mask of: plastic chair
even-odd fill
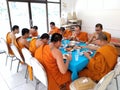
[[[17,73],[19,68],[20,62],[24,62],[23,59],[20,54],[17,48],[14,44],[10,44],[12,45],[10,46],[13,52],[16,57],[16,60],[20,61],[18,62],[17,71]],[[11,64],[11,69],[12,67],[12,62]]]
[[[6,53],[4,49],[0,48],[0,54]],[[3,46],[1,41],[1,37],[0,39],[0,47],[2,47]]]
[[[107,86],[110,84],[114,77],[115,73],[115,71],[113,70],[111,71],[107,74],[95,85],[93,89],[88,89],[91,90],[106,90]],[[73,83],[71,83],[70,86],[70,90],[76,90],[76,89]],[[78,80],[78,82],[79,82],[79,81]],[[85,82],[85,81],[84,80],[84,82]],[[87,82],[86,81],[86,83],[87,83]]]
[[[33,58],[30,51],[26,48],[22,48],[22,53],[25,60],[25,63],[30,66],[32,67],[31,62],[32,57]],[[26,80],[27,83],[28,77],[28,67],[27,67],[25,76]]]
[[[114,78],[116,82],[117,90],[119,90],[118,77],[120,74],[120,57],[118,57],[117,62],[117,63],[114,69],[115,71],[115,73]]]
[[[2,47],[2,53],[5,53],[6,55],[6,66],[7,64],[7,60],[10,56],[11,60],[12,58],[11,62],[15,60],[16,60],[16,59],[15,55],[13,55],[9,54],[8,45],[7,47],[7,42],[4,40],[6,39],[0,38],[0,40]],[[10,69],[11,69],[11,68],[10,67]]]
[[[42,64],[39,62],[38,61],[36,58],[32,58],[31,62],[33,69],[33,73],[35,77],[39,82],[36,83],[36,87],[35,90],[37,90],[37,85],[41,82],[42,83],[47,87],[48,86],[47,75],[45,70]]]
[[[115,71],[113,70],[111,71],[102,78],[96,85],[94,89],[95,90],[106,90],[107,86],[110,84],[114,77],[115,73]]]

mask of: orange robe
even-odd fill
[[[49,34],[51,34],[51,35],[55,33],[60,33],[60,29],[58,27],[54,27],[56,28],[50,30]]]
[[[36,50],[35,54],[35,58],[41,63],[42,63],[42,64],[44,67],[47,73],[48,83],[48,90],[60,90],[60,85],[62,85],[66,83],[67,83],[67,90],[69,90],[68,87],[69,89],[69,84],[71,81],[71,74],[68,70],[65,74],[63,74],[59,71],[58,66],[56,60],[53,56],[50,49],[49,45],[42,45]]]
[[[29,49],[33,56],[34,56],[35,50],[37,49],[36,44],[36,40],[38,39],[34,38],[30,41],[29,48]]]
[[[12,38],[11,40],[10,32],[8,32],[6,36],[6,40],[8,48],[8,50],[10,55],[14,55],[14,54],[11,48],[10,49],[10,45],[12,42]]]
[[[93,58],[90,59],[88,64],[86,68],[82,71],[79,73],[80,78],[81,77],[84,76],[89,77],[95,81],[98,81],[105,75],[113,69],[117,62],[117,53],[116,48],[110,45],[107,45],[103,46],[96,51],[96,53]]]
[[[111,40],[111,34],[107,32],[103,32],[107,37],[107,41],[110,42]]]
[[[68,29],[64,31],[63,37],[67,39],[69,39],[72,35],[72,31]]]
[[[87,42],[88,40],[88,34],[85,32],[80,32],[80,34],[78,34],[75,38],[79,39],[80,41]]]

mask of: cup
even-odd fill
[[[79,55],[77,54],[75,54],[75,61],[78,61],[79,59]]]
[[[70,55],[72,55],[72,52],[70,51],[67,53]]]
[[[76,49],[77,53],[78,55],[80,51],[80,49]]]

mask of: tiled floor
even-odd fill
[[[33,81],[28,80],[28,83],[26,83],[25,74],[26,69],[26,65],[20,65],[20,67],[18,73],[17,72],[17,66],[18,62],[17,61],[13,61],[12,70],[10,70],[10,65],[11,61],[9,57],[9,60],[8,58],[7,65],[5,65],[6,55],[4,54],[0,54],[0,90],[35,90],[35,86],[36,82],[35,78]],[[38,85],[38,90],[47,90],[45,86],[41,83]]]
[[[14,61],[12,66],[13,66],[11,71],[10,69],[10,59],[8,59],[8,62],[6,66],[5,63],[5,58],[6,60],[5,56],[6,58],[5,54],[0,54],[0,90],[35,90],[35,85],[36,81],[35,79],[32,81],[28,80],[28,83],[26,83],[25,75],[26,67],[25,65],[20,65],[19,71],[17,74],[16,70],[17,72],[17,63],[19,62],[15,61]],[[113,80],[113,81],[109,86],[107,90],[117,90],[115,80]],[[45,86],[41,83],[38,85],[38,90],[47,90]],[[119,85],[119,90],[120,90],[120,78],[118,75]]]

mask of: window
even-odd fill
[[[55,2],[60,2],[60,0],[48,0],[46,1]]]
[[[5,38],[8,31],[10,31],[10,27],[9,20],[7,7],[6,0],[0,0],[0,29],[1,27],[0,33],[1,33],[0,37],[4,37]]]

